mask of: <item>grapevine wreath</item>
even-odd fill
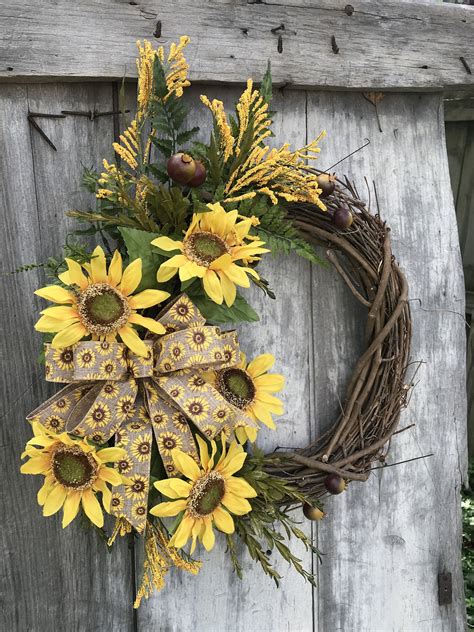
[[[88,226],[75,234],[95,236],[103,243],[92,250],[68,238],[63,258],[49,259],[45,267],[53,281],[35,293],[55,305],[44,308],[34,328],[45,336],[43,359],[47,381],[67,384],[28,416],[34,435],[26,444],[21,472],[45,477],[37,499],[47,517],[61,510],[64,528],[81,512],[111,547],[118,536],[144,537],[146,556],[135,605],[164,584],[164,575],[173,565],[196,575],[201,563],[192,558],[198,543],[209,551],[215,544],[215,529],[227,539],[227,551],[238,575],[242,575],[235,541],[240,538],[251,556],[277,584],[280,577],[269,559],[268,549],[275,550],[312,584],[315,580],[285,542],[293,536],[318,555],[309,537],[299,527],[290,510],[301,505],[308,520],[324,518],[321,496],[343,492],[348,481],[368,479],[372,461],[382,460],[408,395],[405,373],[409,360],[411,328],[406,279],[392,256],[389,230],[379,216],[370,214],[353,185],[309,166],[319,153],[318,144],[324,134],[301,149],[291,150],[288,144],[271,150],[271,80],[269,67],[258,90],[249,79],[232,116],[226,114],[222,101],[200,97],[214,119],[209,144],[192,141],[198,128],[187,129],[183,92],[189,84],[183,50],[189,38],[183,37],[166,52],[138,42],[138,83],[136,116],[114,145],[116,162],[103,161],[102,173],[86,169],[83,183],[96,197],[96,209],[68,211]],[[275,297],[268,282],[258,272],[257,263],[270,252],[292,252],[320,264],[314,244],[326,246],[327,256],[358,301],[368,309],[365,350],[355,366],[340,413],[331,429],[307,447],[264,454],[255,444],[261,425],[275,428],[274,416],[283,414],[282,402],[274,395],[284,387],[284,377],[270,372],[275,358],[269,353],[246,359],[229,324],[259,320],[241,290],[255,283],[270,299]],[[103,510],[115,520],[105,525]]]

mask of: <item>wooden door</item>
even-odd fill
[[[65,209],[86,207],[91,200],[80,188],[81,167],[97,165],[102,157],[112,158],[111,144],[118,129],[114,116],[37,119],[58,150],[54,151],[27,121],[28,112],[58,113],[64,110],[107,112],[114,109],[118,84],[104,79],[90,83],[84,79],[118,76],[107,59],[107,47],[98,44],[105,13],[117,29],[127,23],[134,34],[120,32],[120,37],[143,36],[142,20],[151,33],[153,4],[143,5],[138,29],[134,3],[116,3],[125,23],[114,21],[108,3],[80,2],[73,6],[59,2],[54,10],[61,27],[52,26],[62,60],[41,58],[37,49],[32,52],[30,76],[16,42],[3,48],[9,82],[0,86],[0,152],[2,239],[2,442],[2,629],[18,632],[107,631],[236,632],[245,630],[307,632],[438,632],[464,629],[464,600],[460,562],[460,488],[466,467],[464,291],[461,262],[446,155],[441,92],[386,93],[377,110],[358,91],[352,92],[317,91],[314,86],[276,90],[275,144],[288,140],[295,146],[327,129],[319,164],[325,169],[370,138],[370,145],[337,168],[355,181],[362,196],[368,178],[374,212],[374,180],[380,212],[392,228],[394,251],[408,277],[414,325],[413,363],[422,362],[408,410],[402,415],[401,426],[416,425],[393,439],[389,463],[432,453],[427,459],[375,471],[367,483],[352,483],[347,493],[326,502],[327,517],[311,534],[324,554],[322,565],[299,549],[303,562],[317,573],[319,587],[314,590],[282,562],[277,566],[284,579],[278,591],[241,550],[245,574],[242,582],[234,575],[221,539],[211,554],[200,557],[205,563],[198,578],[171,572],[165,590],[132,611],[134,587],[140,572],[140,542],[119,541],[109,554],[104,543],[77,521],[63,531],[57,517],[45,519],[35,501],[39,481],[19,474],[19,456],[30,431],[23,417],[56,388],[46,385],[36,359],[42,342],[32,329],[40,305],[31,292],[45,282],[41,268],[14,275],[13,270],[56,254],[72,221],[64,217]],[[261,267],[278,294],[272,303],[255,291],[250,298],[261,315],[261,324],[240,327],[241,345],[251,354],[271,350],[277,357],[277,368],[288,377],[284,397],[287,411],[275,431],[262,433],[263,447],[303,445],[329,425],[360,347],[364,314],[331,269],[317,268],[300,259],[268,258]],[[229,84],[243,79],[244,69],[233,80],[222,61],[217,64],[229,85],[206,85],[218,76],[210,58],[196,73],[203,84],[189,89],[192,116],[206,138],[210,121],[197,95],[219,96],[230,108],[240,89]],[[94,24],[95,62],[88,57],[85,42],[80,50],[69,48],[70,74],[64,69],[66,44],[66,17],[72,12],[77,20],[88,8],[98,12]],[[452,605],[438,604],[438,573],[453,573]],[[250,7],[252,20],[268,20],[267,9],[295,20],[308,3],[291,13],[287,7]],[[244,3],[218,3],[223,13],[235,10],[233,26],[239,28]],[[223,31],[221,47],[232,51],[233,35]],[[50,10],[45,4],[34,16],[41,25]],[[10,15],[1,1],[0,23],[9,25]],[[208,23],[209,30],[225,27],[221,12],[215,25]],[[18,38],[27,37],[17,13]],[[84,53],[87,68],[81,76],[79,56]],[[207,44],[195,34],[201,56]],[[127,84],[127,100],[131,100],[135,85]],[[33,17],[33,9],[28,4],[21,15]],[[171,16],[171,6],[164,2],[160,10]],[[281,63],[274,73],[283,84]],[[199,29],[207,25],[199,12]],[[312,525],[303,521],[303,528],[310,533]],[[386,11],[397,12],[393,2]],[[296,56],[291,69],[297,74]],[[184,11],[184,1],[174,11]]]

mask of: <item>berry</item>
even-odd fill
[[[322,191],[319,198],[324,198],[329,196],[334,192],[336,180],[335,176],[326,173],[322,173],[317,176],[318,183],[319,187]]]
[[[341,207],[336,209],[332,217],[332,221],[336,227],[342,230],[348,229],[351,225],[353,221],[353,216],[350,210],[346,207]]]
[[[324,480],[324,484],[328,492],[335,495],[342,493],[346,488],[346,483],[343,478],[336,474],[329,474]]]
[[[307,503],[303,504],[303,512],[305,516],[308,520],[318,521],[324,518],[325,514],[322,510]]]
[[[167,163],[167,173],[172,180],[179,184],[186,184],[194,177],[196,170],[196,163],[191,156],[183,152],[179,152],[170,157]]]
[[[190,187],[198,187],[202,185],[206,180],[207,174],[205,167],[200,161],[195,161],[196,168],[194,176],[185,184]]]

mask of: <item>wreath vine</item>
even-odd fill
[[[167,51],[139,42],[136,116],[113,145],[116,162],[103,161],[103,171],[85,170],[83,184],[95,196],[96,208],[67,212],[88,226],[67,238],[63,256],[41,264],[53,281],[35,293],[55,305],[45,308],[34,328],[43,334],[46,380],[67,385],[27,416],[35,435],[27,443],[21,472],[45,477],[37,497],[46,517],[63,510],[62,527],[68,526],[81,511],[110,547],[119,535],[144,536],[145,561],[135,604],[164,586],[164,577],[172,565],[196,575],[202,563],[191,558],[199,542],[209,551],[215,544],[215,529],[225,535],[229,555],[238,576],[243,575],[235,540],[239,538],[253,558],[278,585],[279,578],[268,553],[274,549],[312,585],[316,581],[287,543],[293,536],[319,557],[319,552],[288,508],[302,505],[307,519],[323,519],[322,495],[342,493],[348,481],[367,479],[373,459],[382,459],[408,398],[405,374],[409,361],[411,326],[406,279],[392,256],[389,229],[378,215],[371,215],[354,186],[308,165],[318,157],[320,136],[301,149],[271,148],[271,75],[269,66],[258,90],[249,79],[232,116],[227,116],[222,101],[200,97],[214,119],[209,143],[192,141],[199,129],[185,129],[187,109],[181,96],[189,84],[183,51],[189,40],[184,37]],[[327,256],[358,301],[368,309],[365,350],[355,367],[340,414],[333,427],[306,448],[264,454],[255,443],[262,424],[272,429],[284,406],[276,394],[284,387],[284,376],[269,372],[276,359],[268,352],[249,360],[240,350],[236,332],[220,325],[258,321],[258,316],[241,292],[253,282],[272,300],[276,294],[258,271],[259,260],[269,252],[295,253],[316,264],[322,263],[313,245],[328,247]],[[101,238],[94,250],[74,239],[84,235]],[[104,519],[104,510],[116,519],[111,531]]]

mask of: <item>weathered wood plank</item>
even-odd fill
[[[2,233],[3,298],[1,305],[4,379],[2,383],[2,444],[3,481],[0,488],[2,511],[2,629],[35,632],[73,630],[113,630],[128,632],[132,629],[133,615],[130,605],[132,594],[130,554],[126,542],[119,542],[111,556],[102,540],[77,520],[63,532],[59,516],[44,519],[36,502],[39,478],[21,475],[19,471],[20,457],[25,441],[32,435],[24,416],[58,388],[44,382],[42,367],[37,362],[41,340],[32,330],[41,304],[31,293],[45,282],[44,274],[36,271],[11,276],[10,271],[21,265],[44,260],[51,254],[58,253],[68,226],[63,214],[71,202],[83,205],[89,204],[89,196],[79,191],[81,164],[90,165],[110,149],[113,128],[110,119],[102,118],[92,123],[86,118],[70,118],[52,121],[41,119],[41,125],[59,148],[55,153],[36,132],[28,128],[27,111],[58,112],[62,109],[111,109],[111,87],[95,85],[85,86],[2,86],[0,120],[0,171],[2,175],[2,191],[1,204],[4,220]]]
[[[473,88],[474,78],[461,63],[460,56],[473,68],[474,11],[468,7],[360,0],[348,5],[327,0],[307,0],[268,2],[248,2],[244,0],[207,0],[197,3],[190,0],[147,0],[111,2],[104,0],[81,0],[72,4],[67,0],[59,0],[54,3],[39,3],[32,0],[16,3],[0,0],[0,77],[3,81],[92,78],[99,79],[135,76],[135,40],[143,37],[164,43],[176,40],[186,31],[193,39],[188,54],[191,63],[191,80],[200,82],[243,83],[249,76],[260,77],[270,58],[276,83],[302,87],[340,89],[406,89]],[[339,50],[334,53],[331,41],[333,35]]]
[[[171,572],[164,591],[143,603],[138,613],[139,629],[149,631],[159,624],[161,629],[171,632],[194,629],[198,632],[220,632],[225,629],[234,632],[258,630],[313,632],[312,587],[307,583],[280,558],[275,560],[277,569],[283,577],[280,591],[241,548],[240,555],[244,570],[243,581],[237,578],[225,553],[225,539],[219,535],[213,553],[200,555],[205,564],[197,577],[183,575],[180,571]],[[261,353],[272,352],[277,359],[274,371],[285,373],[287,382],[283,395],[286,413],[277,423],[277,430],[273,432],[263,427],[259,437],[259,445],[269,451],[278,445],[304,445],[310,441],[311,392],[309,371],[311,347],[309,333],[311,329],[310,299],[311,283],[309,263],[299,259],[271,258],[261,263],[261,272],[278,294],[276,302],[268,299],[257,289],[251,291],[249,299],[262,317],[260,323],[240,326],[240,345],[249,358]],[[277,112],[274,129],[276,136],[272,141],[276,144],[289,140],[296,145],[303,146],[306,140],[305,106],[305,93],[289,91],[275,99],[274,108]],[[230,89],[214,90],[203,87],[203,90],[191,89],[190,101],[196,109],[191,113],[192,124],[201,125],[201,139],[207,141],[210,130],[210,115],[200,104],[198,96],[202,91],[212,97],[221,98],[230,109],[240,92]],[[312,556],[293,543],[295,552],[303,561],[306,568],[312,568]],[[306,520],[302,527],[309,534],[311,526]]]
[[[376,182],[381,214],[392,228],[395,253],[408,277],[414,328],[412,361],[423,361],[407,412],[402,416],[401,427],[415,422],[417,427],[393,438],[388,464],[433,452],[428,459],[375,472],[366,484],[352,483],[346,493],[327,501],[328,518],[319,529],[319,546],[327,555],[320,569],[319,609],[316,629],[367,632],[393,632],[397,631],[438,632],[464,629],[464,599],[460,560],[460,485],[466,470],[464,289],[458,239],[447,164],[441,99],[439,95],[389,95],[378,105],[382,134],[378,129],[374,108],[357,94],[310,94],[308,104],[308,136],[314,136],[322,126],[329,131],[322,150],[322,162],[330,165],[369,138],[372,144],[337,168],[355,180],[361,194],[365,194],[364,174]],[[325,363],[316,387],[317,418],[327,419],[329,405],[335,411],[334,397],[324,398],[324,389],[337,389],[341,396],[347,368],[355,358],[353,317],[344,310],[344,303],[333,294],[326,271],[315,269],[313,286],[316,375],[320,364]],[[453,605],[440,607],[437,602],[437,574],[445,570],[453,574]]]

